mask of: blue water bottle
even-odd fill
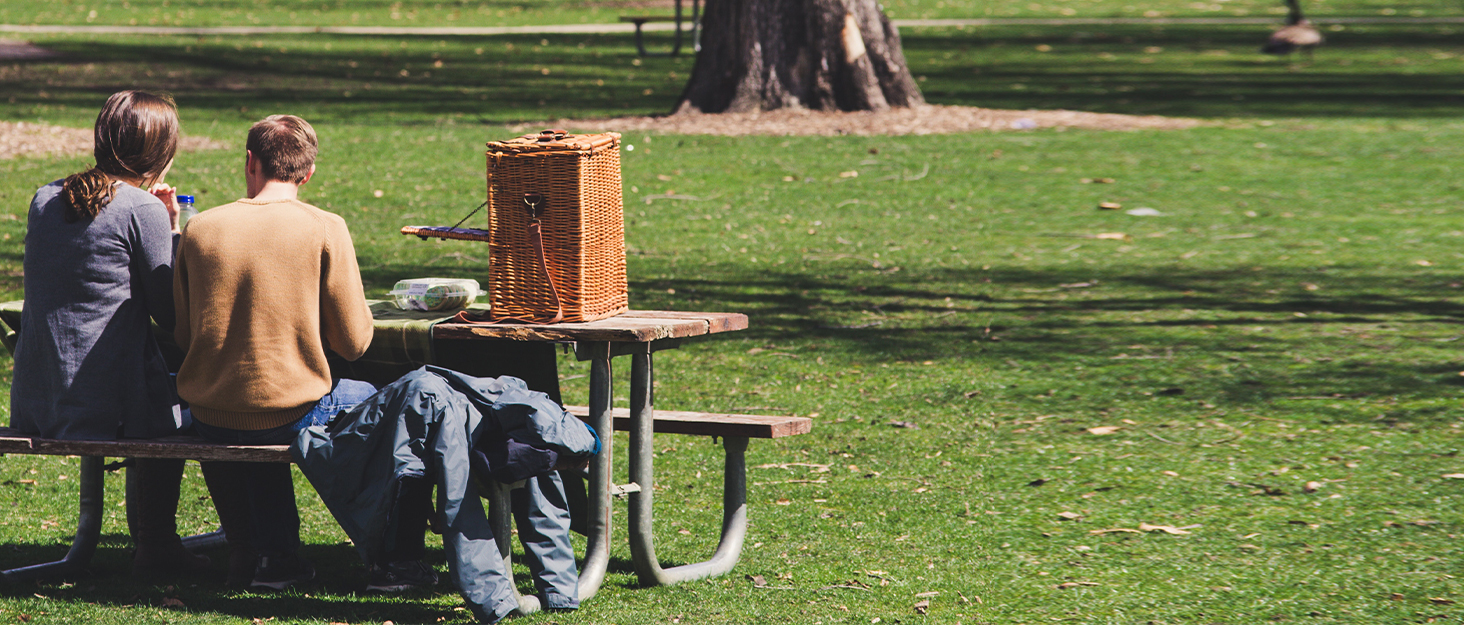
[[[179,207],[179,227],[181,231],[188,219],[198,214],[198,210],[194,206],[194,196],[188,195],[177,195],[176,200]]]

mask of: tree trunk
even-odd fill
[[[925,103],[905,61],[898,32],[874,0],[707,0],[703,21],[702,46],[676,112],[750,112],[790,107],[820,110],[877,111]]]

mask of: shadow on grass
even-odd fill
[[[228,557],[226,549],[207,552],[213,559],[212,572],[174,579],[141,580],[130,574],[131,550],[128,535],[105,534],[88,570],[80,575],[0,586],[0,595],[13,598],[26,598],[40,593],[53,600],[114,606],[151,605],[162,607],[164,597],[181,599],[190,612],[210,612],[250,619],[310,620],[424,623],[460,620],[453,607],[423,601],[434,596],[457,593],[446,570],[442,548],[429,548],[425,560],[439,569],[442,581],[434,590],[387,595],[362,592],[367,577],[355,549],[348,545],[303,545],[299,553],[317,567],[317,579],[296,589],[277,593],[259,593],[223,587],[223,566]],[[6,568],[55,561],[65,555],[68,545],[0,545],[8,554],[3,561]],[[611,558],[607,570],[613,574],[633,574],[633,563],[623,558]],[[532,579],[521,566],[514,576],[521,593],[534,593]]]
[[[637,60],[628,35],[518,35],[477,38],[311,36],[192,38],[180,37],[41,42],[65,55],[63,60],[20,63],[0,91],[19,105],[94,107],[105,94],[125,87],[172,91],[185,107],[252,118],[260,111],[307,107],[316,118],[347,120],[393,118],[397,121],[460,115],[486,123],[513,123],[553,118],[658,113],[671,109],[690,68],[690,58]],[[1264,27],[1141,26],[913,30],[903,37],[905,50],[929,102],[1016,109],[1037,108],[1210,117],[1386,115],[1393,118],[1454,116],[1464,97],[1464,74],[1430,53],[1453,46],[1453,33],[1426,26],[1359,28],[1332,34],[1313,65],[1304,66],[1254,52],[1270,30]],[[1032,49],[1050,44],[1054,51],[1041,55]]]
[[[870,362],[967,361],[981,367],[1017,368],[1037,377],[1082,367],[1131,367],[1141,377],[1188,378],[1230,402],[1253,403],[1294,396],[1372,396],[1451,397],[1462,383],[1457,346],[1464,330],[1447,329],[1464,323],[1464,309],[1446,297],[1454,291],[1450,284],[1367,268],[1334,268],[1321,275],[1314,269],[1217,270],[1151,269],[1112,270],[1084,266],[1070,271],[1049,269],[939,270],[919,275],[873,276],[868,270],[822,276],[770,273],[726,279],[644,281],[631,284],[635,307],[741,311],[753,318],[750,329],[724,340],[747,339],[754,343],[827,342]],[[1184,369],[1214,362],[1234,363],[1235,370],[1224,377]],[[1307,292],[1301,285],[1324,281],[1325,289]]]

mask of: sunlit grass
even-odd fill
[[[1348,27],[1306,68],[1252,54],[1262,34],[1246,29],[1002,29],[914,32],[904,38],[913,67],[933,103],[1197,115],[1215,124],[1177,132],[1042,131],[908,137],[740,138],[627,133],[624,167],[631,304],[638,308],[747,312],[751,329],[658,354],[658,407],[814,416],[814,434],[750,445],[751,536],[733,575],[671,588],[637,588],[621,543],[604,590],[578,613],[531,616],[528,623],[1039,623],[1397,623],[1460,618],[1460,481],[1460,387],[1461,191],[1464,127],[1456,118],[1459,45],[1431,25],[1408,30]],[[469,242],[424,242],[395,233],[405,223],[454,223],[482,200],[482,142],[514,134],[507,124],[554,118],[656,113],[670,109],[689,61],[641,60],[625,37],[529,37],[459,40],[303,36],[215,39],[50,37],[41,43],[74,55],[71,62],[1,66],[7,119],[85,126],[108,91],[133,85],[174,91],[188,132],[239,143],[250,121],[280,111],[314,120],[322,142],[320,170],[303,197],[349,220],[370,295],[381,296],[397,279],[431,275],[485,279],[482,250]],[[451,589],[401,600],[362,596],[363,574],[339,531],[302,482],[307,552],[326,572],[321,586],[277,597],[225,591],[214,579],[152,585],[129,579],[119,478],[110,478],[107,535],[93,576],[5,590],[0,619],[26,613],[33,622],[464,622]],[[721,452],[704,438],[658,437],[658,552],[671,564],[703,559],[716,546]],[[74,459],[7,457],[0,467],[4,567],[60,555],[74,511]],[[5,297],[19,297],[23,209],[35,187],[84,166],[74,159],[0,160],[0,268]],[[169,182],[197,193],[206,208],[242,193],[238,148],[181,155]],[[193,532],[213,523],[198,480],[190,476],[180,523]],[[584,398],[586,365],[561,358],[566,399]],[[182,600],[187,610],[162,609],[165,596]]]

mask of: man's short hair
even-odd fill
[[[267,179],[298,184],[304,182],[314,164],[318,149],[316,134],[310,124],[301,118],[293,115],[272,115],[254,124],[249,131],[246,146],[261,167],[261,171]]]

